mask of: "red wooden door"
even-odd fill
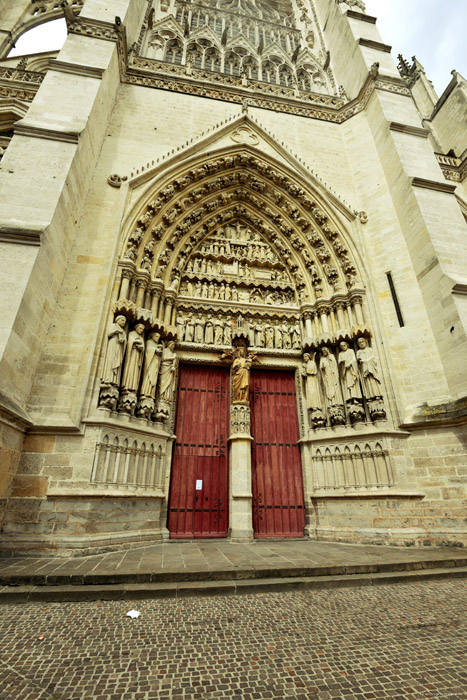
[[[226,537],[228,525],[228,452],[227,448],[228,422],[229,370],[225,368],[201,367],[181,364],[179,371],[179,381],[174,453],[171,478],[168,524],[171,538]]]
[[[303,537],[305,521],[303,486],[300,452],[298,444],[299,434],[294,373],[285,371],[252,370],[250,388],[252,448],[253,525],[255,537]]]

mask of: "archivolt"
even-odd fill
[[[148,201],[138,213],[133,221],[122,252],[121,263],[131,263],[135,269],[148,270],[152,279],[161,279],[166,287],[176,288],[178,280],[191,253],[216,227],[237,218],[244,220],[268,242],[293,275],[302,300],[316,301],[319,297],[329,297],[336,292],[344,292],[358,284],[357,268],[352,256],[336,226],[311,194],[281,166],[269,162],[251,149],[243,147],[236,151],[222,154],[201,163],[197,161],[183,168],[170,180],[164,182],[156,197]]]

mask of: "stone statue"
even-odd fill
[[[293,326],[291,331],[292,339],[292,347],[295,349],[300,349],[301,345],[301,336],[299,324],[298,323]]]
[[[232,319],[228,318],[224,327],[224,345],[229,345],[231,344],[232,334],[232,327],[231,320]]]
[[[237,350],[237,355],[232,365],[233,383],[233,402],[239,403],[247,402],[249,397],[249,380],[250,370],[252,363],[252,355],[247,353],[245,346],[240,346]]]
[[[335,405],[342,404],[343,402],[339,381],[339,377],[337,363],[335,358],[328,347],[324,346],[321,351],[321,357],[319,365],[323,381],[326,398],[330,406],[331,405]]]
[[[163,346],[160,342],[160,333],[152,333],[146,344],[146,350],[144,364],[142,385],[140,394],[143,396],[148,396],[154,398],[163,348]]]
[[[204,344],[204,321],[200,314],[195,320],[194,343]]]
[[[318,369],[314,357],[312,359],[310,353],[305,353],[303,357],[302,374],[305,379],[305,387],[306,403],[307,409],[310,415],[310,419],[313,427],[321,427],[325,425],[326,421],[321,408],[321,398],[318,377]]]
[[[277,324],[274,330],[274,345],[276,349],[282,349],[283,345],[282,337],[282,333],[280,324]]]
[[[216,319],[215,323],[214,324],[214,344],[217,345],[221,345],[223,344],[224,332],[224,327],[223,323],[220,319]]]
[[[263,327],[261,323],[256,324],[255,335],[255,343],[257,347],[264,347],[265,341],[264,331]]]
[[[357,360],[361,375],[364,394],[367,399],[382,397],[381,380],[379,373],[377,359],[373,349],[369,347],[366,338],[360,337],[357,341],[358,349],[356,354]]]
[[[345,416],[343,404],[343,399],[340,387],[338,367],[334,356],[328,347],[324,346],[321,351],[321,357],[319,365],[325,393],[328,404],[329,413],[332,425],[340,425],[345,423]]]
[[[211,315],[209,315],[206,321],[205,328],[205,333],[204,342],[207,344],[213,344],[214,342],[214,328]]]
[[[129,335],[126,358],[123,372],[122,387],[129,391],[136,392],[138,388],[145,345],[143,337],[144,329],[144,324],[138,322]]]
[[[274,330],[273,326],[269,325],[265,325],[265,347],[268,348],[273,348],[274,346]]]
[[[140,394],[140,399],[137,410],[137,415],[149,420],[154,410],[154,402],[163,346],[160,342],[160,333],[152,333],[146,344],[146,349],[144,362],[143,377]]]
[[[185,332],[185,321],[182,315],[178,315],[176,319],[177,333],[177,338],[178,342],[182,342],[184,340]]]
[[[193,342],[194,339],[195,325],[194,321],[192,317],[189,317],[187,321],[185,332],[185,341],[188,342]]]
[[[339,346],[340,350],[338,357],[339,370],[346,401],[347,400],[352,399],[361,399],[361,392],[360,388],[356,356],[354,350],[350,348],[346,341],[342,341]]]
[[[174,393],[177,359],[175,352],[175,343],[170,340],[166,347],[163,349],[159,375],[159,385],[158,402],[156,418],[160,420],[164,420],[168,417],[173,399]]]
[[[110,327],[108,333],[108,342],[102,376],[102,383],[110,384],[115,386],[119,386],[120,382],[121,371],[127,343],[126,333],[124,329],[126,322],[125,316],[120,315],[115,318],[114,322]]]

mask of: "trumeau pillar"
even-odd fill
[[[423,306],[417,317],[425,315],[431,331],[426,338],[426,365],[432,373],[441,370],[436,381],[424,383],[428,402],[446,402],[467,394],[467,375],[460,376],[459,364],[467,351],[467,312],[459,296],[465,293],[465,260],[467,256],[467,243],[464,220],[454,194],[456,186],[445,181],[429,140],[429,124],[418,111],[409,88],[401,78],[390,52],[391,48],[382,41],[376,26],[376,19],[348,9],[346,3],[315,0],[337,82],[343,85],[350,99],[357,96],[370,72],[376,80],[373,93],[363,114],[385,175],[403,238],[412,266],[411,279],[415,287],[406,304],[413,302],[420,294]],[[376,202],[370,200],[369,188],[365,184],[360,193],[362,204],[370,215]],[[377,274],[377,279],[384,276],[388,269],[382,267]]]
[[[250,433],[250,413],[249,404],[232,404],[231,409],[231,434],[229,438],[230,446],[230,524],[229,533],[232,541],[249,541],[253,539],[252,507],[251,453],[251,444],[253,439]]]
[[[78,28],[69,27],[70,34],[56,60],[50,68],[25,118],[16,123],[14,136],[1,162],[0,183],[3,195],[0,207],[0,279],[10,279],[3,287],[3,299],[0,312],[0,325],[3,340],[0,346],[0,414],[4,406],[20,418],[29,395],[64,274],[66,261],[77,230],[96,161],[120,83],[117,50],[119,31],[114,25],[115,15],[119,15],[131,41],[134,37],[145,8],[145,0],[116,0],[109,11],[109,3],[98,0],[87,0]],[[114,40],[105,39],[92,22],[86,36],[80,35],[80,27],[91,20],[107,21],[106,29],[113,34]],[[6,31],[6,21],[17,22],[16,6],[21,3],[13,3],[16,12],[3,15],[2,28]],[[30,174],[36,172],[40,163],[40,176],[33,181]],[[13,278],[9,273],[13,267],[18,271]]]

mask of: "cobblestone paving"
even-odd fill
[[[306,700],[338,698],[362,700],[371,698],[461,700],[467,699],[467,584],[461,580],[453,580],[331,590],[162,600],[5,605],[0,608],[1,655],[0,700],[127,700],[221,698],[249,700],[279,698]],[[125,616],[132,607],[142,612],[140,618],[134,620]]]

